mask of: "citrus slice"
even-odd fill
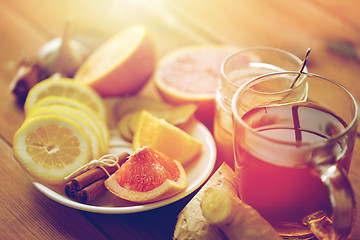
[[[137,92],[147,82],[154,70],[156,59],[155,45],[150,33],[146,27],[140,25],[127,28],[115,35],[95,50],[85,61],[80,67],[74,77],[76,80],[92,87],[102,96],[117,96]]]
[[[134,128],[136,128],[138,117],[139,117],[141,112],[140,111],[136,111],[128,114],[121,118],[119,122],[118,123],[118,130],[120,134],[121,137],[125,140],[129,142],[131,142],[133,138],[134,132]],[[135,125],[135,127],[132,126]]]
[[[39,107],[49,106],[56,105],[62,105],[70,107],[86,112],[91,112],[97,115],[97,118],[102,118],[95,111],[88,106],[81,102],[70,98],[59,96],[47,96],[43,98],[42,98],[35,103],[28,111],[27,109],[26,115],[27,115],[32,112],[34,108],[35,109]]]
[[[139,117],[133,139],[133,150],[146,146],[148,146],[154,149],[163,153],[173,159],[178,161],[184,165],[193,160],[196,156],[200,154],[202,150],[202,143],[193,138],[193,137],[181,129],[169,123],[163,119],[158,118],[154,116],[147,111],[143,110]]]
[[[157,100],[149,99],[138,97],[128,97],[126,98],[121,98],[118,102],[113,111],[120,120],[118,122],[118,129],[122,138],[127,141],[131,142],[137,125],[137,121],[139,117],[142,110],[146,110],[156,117],[164,119],[171,124],[176,125],[183,124],[187,122],[194,114],[197,108],[195,104],[183,104],[174,106],[174,105],[162,102]]]
[[[134,202],[144,203],[158,201],[172,196],[185,189],[187,182],[187,178],[185,170],[179,162],[170,158],[162,153],[148,147],[144,147],[135,151],[123,165],[110,177],[105,181],[105,185],[110,192],[119,197]]]
[[[90,138],[92,153],[91,157],[94,159],[98,159],[101,155],[105,154],[104,150],[105,144],[100,131],[98,127],[95,123],[89,116],[82,112],[76,109],[70,107],[58,105],[49,106],[41,107],[34,109],[25,121],[35,116],[47,115],[51,114],[61,116],[72,120],[79,124],[80,126]]]
[[[24,107],[26,114],[33,107],[35,103],[44,98],[50,96],[57,96],[64,97],[75,100],[82,103],[86,105],[92,109],[96,112],[105,120],[106,114],[106,109],[102,99],[94,90],[89,87],[82,84],[71,79],[64,78],[56,79],[49,78],[37,84],[29,91]]]
[[[101,134],[102,141],[104,145],[103,148],[105,153],[108,152],[109,147],[109,143],[110,137],[109,130],[106,124],[105,120],[104,120],[92,109],[86,105],[78,101],[69,98],[57,96],[47,96],[36,102],[32,108],[26,113],[27,116],[32,115],[33,115],[32,112],[36,110],[38,108],[40,108],[48,106],[64,106],[73,108],[82,112],[90,117],[89,119],[97,125]]]
[[[55,115],[45,115],[32,118],[25,122],[17,131],[14,136],[13,147],[15,157],[25,171],[36,180],[51,184],[60,184],[64,183],[64,178],[85,164],[90,160],[91,150],[90,140],[84,130],[74,121],[67,118]]]
[[[137,111],[146,110],[154,114],[158,117],[164,118],[169,122],[175,125],[181,124],[187,122],[193,115],[197,108],[196,104],[187,104],[175,105],[163,102],[163,101],[136,96],[137,97],[126,97],[120,98],[115,106],[113,111],[117,118],[120,119],[126,115],[133,112]]]
[[[223,61],[230,53],[234,52],[236,48],[228,46],[199,45],[201,46],[190,46],[181,48],[173,51],[162,57],[159,62],[153,78],[155,85],[163,99],[173,104],[184,103],[196,103],[199,107],[196,114],[201,121],[208,121],[213,118],[215,93],[219,83],[220,73],[220,68]]]

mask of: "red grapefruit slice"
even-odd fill
[[[170,197],[180,192],[186,187],[187,181],[187,177],[184,169],[179,162],[168,157],[160,152],[154,150],[149,147],[144,147],[134,152],[124,164],[112,175],[105,182],[106,188],[115,195],[121,198],[131,201],[141,203],[145,203],[157,201]]]

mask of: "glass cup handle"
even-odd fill
[[[336,164],[331,165],[320,165],[316,167],[317,170],[320,174],[321,181],[328,187],[331,203],[333,211],[331,219],[328,218],[324,212],[318,212],[309,216],[305,219],[305,223],[307,224],[314,235],[320,240],[342,240],[348,239],[356,217],[356,210],[355,197],[350,183],[346,173],[342,167]]]

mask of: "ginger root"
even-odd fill
[[[222,231],[218,228],[212,224],[203,216],[200,205],[201,199],[203,198],[205,190],[209,188],[214,186],[219,187],[227,191],[237,194],[236,188],[233,182],[235,177],[234,172],[227,164],[223,163],[207,182],[192,199],[179,214],[177,224],[176,223],[173,239],[177,240],[227,240],[228,239]]]
[[[251,207],[242,202],[238,196],[237,190],[235,184],[235,172],[224,162],[207,182],[178,215],[178,220],[175,229],[173,239],[178,240],[235,240],[239,239],[246,240],[278,240],[282,239],[265,219],[261,217],[259,213]]]
[[[244,203],[237,197],[227,191],[218,187],[211,187],[205,191],[205,193],[200,204],[204,217],[214,225],[222,230],[230,240],[246,239],[251,240],[278,240],[282,239],[276,232],[274,228],[254,209],[250,206]]]

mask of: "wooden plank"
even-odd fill
[[[16,62],[25,56],[34,56],[37,54],[37,50],[43,43],[48,37],[48,34],[45,32],[38,26],[33,24],[29,19],[26,14],[19,12],[9,4],[11,1],[1,1],[0,16],[0,49],[1,53],[0,58],[0,66],[2,67],[1,72],[9,72],[7,68],[10,63]]]
[[[333,15],[333,16],[338,18],[342,21],[347,25],[351,26],[355,29],[356,29],[360,30],[360,5],[358,1],[356,0],[349,0],[345,1],[337,0],[310,0],[311,4],[316,4],[320,7],[327,11],[329,15]]]
[[[349,41],[360,46],[360,32],[347,25],[342,21],[328,14],[328,12],[318,6],[305,1],[291,1],[277,0],[271,1],[247,0],[239,2],[235,0],[224,1],[220,4],[219,0],[213,0],[185,1],[176,0],[165,3],[181,16],[208,35],[210,34],[226,43],[233,44],[243,47],[263,45],[281,48],[293,53],[303,59],[307,48],[311,47],[313,50],[310,56],[309,66],[311,71],[327,76],[343,83],[347,88],[356,84],[360,90],[359,82],[353,81],[353,76],[358,76],[359,72],[359,62],[352,59],[348,59],[329,51],[328,42],[332,40]],[[357,90],[356,95],[360,96],[359,90]]]
[[[67,16],[73,16],[73,38],[83,43],[92,50],[115,33],[131,25],[142,24],[147,26],[152,31],[159,48],[160,55],[169,50],[178,46],[197,43],[208,43],[207,39],[186,27],[174,17],[172,13],[159,1],[153,1],[146,3],[135,1],[120,0],[116,1],[91,1],[83,0],[75,1],[67,0],[54,2],[39,0],[30,1],[24,0],[18,0],[10,3],[6,3],[14,8],[22,15],[26,15],[29,20],[52,36],[49,40],[53,37],[62,35],[64,20]]]
[[[357,203],[356,202],[357,209],[356,213],[357,217],[353,231],[352,238],[351,236],[350,240],[355,240],[360,239],[360,218],[359,220],[360,212],[360,206],[359,202],[360,196],[360,190],[358,186],[360,186],[360,176],[358,173],[358,169],[360,169],[360,140],[359,136],[356,140],[355,144],[354,153],[353,151],[352,161],[349,174],[349,178],[351,183],[352,184],[356,199]]]
[[[167,240],[172,238],[175,227],[177,216],[189,200],[193,197],[194,193],[179,201],[160,208],[144,212],[119,215],[107,215],[84,212],[83,215],[87,217],[91,222],[95,223],[98,228],[107,233],[108,236],[112,239],[120,239],[135,240],[139,239],[146,240],[150,240],[154,239],[161,240]]]
[[[26,56],[35,56],[37,53],[37,49],[42,43],[46,39],[47,35],[39,26],[34,26],[25,15],[20,14],[19,12],[10,5],[6,4],[8,1],[2,4],[0,11],[0,68],[1,66],[0,75],[0,129],[1,137],[8,142],[11,142],[14,134],[21,124],[24,118],[22,110],[16,106],[14,96],[10,93],[9,88],[10,83],[16,71],[19,61]]]
[[[4,141],[0,139],[0,179],[2,186],[0,189],[0,239],[95,239],[106,239],[106,236],[83,217],[80,212],[62,205],[48,198],[35,188],[13,157],[11,147]]]
[[[208,32],[212,33],[235,44],[257,45],[270,44],[274,46],[281,47],[285,42],[287,45],[296,43],[296,48],[303,46],[307,47],[306,42],[299,40],[314,40],[315,38],[327,36],[340,36],[345,35],[350,39],[359,41],[359,37],[360,33],[348,26],[337,18],[335,18],[319,6],[309,2],[297,0],[293,1],[279,0],[268,1],[252,0],[245,0],[240,3],[235,0],[224,1],[220,3],[219,0],[213,0],[185,1],[175,0],[173,1],[164,3],[175,9],[184,16],[191,18],[196,25],[203,28]]]

